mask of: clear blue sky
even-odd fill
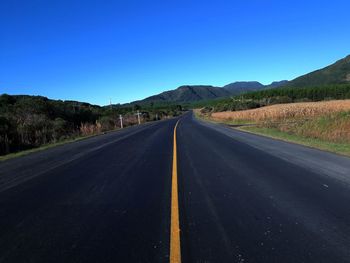
[[[0,5],[0,93],[42,95],[56,99],[71,99],[104,105],[109,103],[109,97],[115,103],[122,103],[146,97],[185,84],[200,84],[223,85],[240,80],[256,80],[265,84],[275,80],[290,79],[327,65],[345,56],[350,54],[350,36],[349,1],[307,1],[255,0],[175,1],[145,1],[123,0],[119,1],[91,0],[76,1],[72,0],[1,0]]]

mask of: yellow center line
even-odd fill
[[[176,135],[176,131],[179,121],[179,119],[176,124],[174,129],[173,144],[173,156],[172,179],[171,202],[171,219],[170,242],[170,263],[181,263],[181,259],[180,236],[179,216],[178,193],[178,187],[177,164],[177,150]]]

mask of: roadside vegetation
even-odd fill
[[[305,102],[280,104],[247,110],[219,112],[208,113],[205,109],[198,111],[199,117],[205,118],[214,121],[229,124],[238,124],[242,125],[240,129],[252,132],[266,135],[272,137],[295,142],[343,154],[350,155],[350,100],[331,100],[333,101]]]
[[[328,114],[350,110],[350,100],[335,100],[331,101],[311,102],[305,102],[282,104],[273,105],[260,108],[241,111],[237,111],[215,112],[210,115],[217,120],[226,120],[245,121],[245,120],[253,122],[276,122],[288,120],[291,120],[298,123],[298,120],[305,120],[316,117],[328,115]]]
[[[284,132],[274,128],[268,128],[253,126],[243,126],[238,129],[243,130],[244,131],[262,135],[276,139],[295,143],[305,145],[311,147],[344,155],[350,156],[350,143],[338,142],[334,142],[327,140],[317,138],[313,137],[307,137],[298,135],[291,133]]]
[[[29,152],[41,146],[47,147],[55,143],[55,145],[85,137],[99,134],[120,128],[120,123],[119,114],[123,115],[123,126],[125,127],[134,125],[138,123],[136,112],[139,111],[142,123],[172,117],[181,114],[182,109],[182,105],[154,105],[152,104],[147,106],[133,105],[124,106],[120,105],[115,105],[102,107],[95,105],[73,101],[51,100],[45,97],[37,96],[13,96],[4,94],[0,96],[0,156],[24,151]]]

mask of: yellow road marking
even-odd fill
[[[180,237],[179,216],[178,193],[178,187],[177,164],[177,150],[176,135],[176,131],[179,121],[179,119],[176,124],[174,129],[173,144],[173,156],[172,179],[171,202],[171,215],[170,250],[170,263],[181,263],[181,258]]]

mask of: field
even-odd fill
[[[338,112],[346,111],[350,111],[350,100],[332,100],[334,101],[310,102],[293,103],[283,104],[279,104],[255,109],[239,111],[231,111],[211,113],[211,117],[215,120],[232,121],[241,121],[243,120],[252,122],[273,121],[279,121],[283,120],[312,118],[327,115]]]
[[[212,121],[230,124],[242,124],[240,129],[281,139],[300,143],[344,154],[350,155],[350,100],[336,100],[334,101],[310,102],[272,105],[256,109],[240,111],[210,113],[205,115],[197,111],[197,115]],[[243,125],[249,123],[254,125],[247,126]]]

